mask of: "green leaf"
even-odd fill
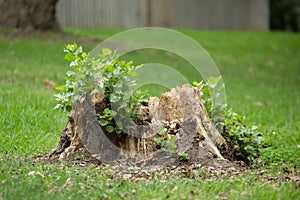
[[[113,110],[111,110],[109,111],[111,116],[114,117],[117,115],[117,112]]]
[[[67,76],[71,76],[77,74],[73,71],[68,71],[66,72]]]
[[[209,81],[207,82],[209,87],[211,88],[215,88],[219,82],[221,78],[221,76],[219,77],[211,77],[207,80]]]
[[[78,55],[78,54],[82,53],[82,47],[80,47],[82,46],[78,47],[74,53],[74,55]]]
[[[114,132],[115,128],[113,126],[109,125],[110,126],[106,126],[106,130],[109,134],[110,133]]]
[[[84,52],[83,51],[81,55],[82,57],[83,58],[84,58],[88,55]]]
[[[58,109],[61,108],[62,105],[60,104],[56,104],[56,107],[55,105],[54,109]]]
[[[65,49],[70,51],[73,52],[77,49],[77,44],[75,43],[71,44],[69,44],[65,46]]]
[[[121,98],[122,97],[112,94],[110,97],[110,101],[111,103],[115,103],[119,101]]]
[[[128,72],[128,76],[129,75],[133,77],[138,75],[138,73],[137,72],[133,70],[129,70]]]
[[[77,78],[82,79],[83,79],[87,76],[84,74],[79,74],[78,73]]]
[[[263,139],[262,137],[257,137],[259,138],[256,138],[253,140],[256,145],[260,145],[262,143]]]
[[[163,128],[159,130],[159,135],[164,135],[167,131],[167,129],[165,128]]]
[[[105,70],[108,72],[112,72],[116,69],[115,68],[113,65],[110,65],[106,66]]]
[[[137,66],[136,65],[135,70],[137,70],[143,66],[143,64]],[[132,63],[131,62],[131,64],[132,64]]]
[[[189,159],[189,157],[187,153],[185,152],[179,152],[178,154],[180,158],[180,160],[184,161],[188,161]]]
[[[69,66],[73,68],[73,70],[75,66],[76,68],[78,65],[78,60],[75,60],[69,63],[71,64]]]
[[[101,119],[100,118],[99,123],[101,126],[105,126],[109,124],[109,122],[103,119]]]
[[[193,81],[192,83],[194,86],[198,86],[199,83],[197,81]]]
[[[66,85],[58,85],[54,87],[56,88],[55,89],[59,91],[66,91],[67,87]]]
[[[64,58],[66,59],[64,60],[70,61],[74,61],[76,58],[73,54],[69,53],[67,54],[66,54]]]
[[[102,54],[105,56],[109,55],[113,52],[108,48],[103,48],[102,50]]]

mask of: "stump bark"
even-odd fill
[[[185,152],[189,157],[189,161],[199,163],[205,163],[212,160],[225,160],[219,151],[227,148],[226,141],[218,131],[210,119],[203,102],[200,97],[200,89],[192,88],[188,84],[175,88],[168,92],[162,94],[160,98],[155,97],[151,97],[148,102],[140,111],[141,114],[136,121],[136,125],[131,133],[124,133],[121,135],[106,133],[99,123],[97,115],[102,113],[109,103],[101,92],[94,91],[81,97],[80,101],[72,104],[72,111],[68,118],[67,124],[61,135],[59,143],[49,155],[59,154],[60,159],[64,159],[79,149],[84,149],[103,162],[114,164],[119,163],[123,161],[127,163],[131,160],[133,163],[156,164],[170,164],[178,161],[179,156],[166,152],[162,152],[159,145],[153,139],[161,136],[158,133],[160,128],[165,128],[168,139],[175,136],[177,137],[175,142],[178,152]]]

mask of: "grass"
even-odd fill
[[[155,175],[150,181],[142,180],[133,183],[117,178],[111,180],[110,173],[110,169],[101,170],[97,167],[93,166],[86,168],[78,166],[68,166],[63,164],[53,165],[47,165],[39,163],[33,164],[32,160],[27,158],[7,158],[5,167],[2,163],[0,169],[6,172],[2,175],[1,194],[2,198],[7,199],[60,199],[64,198],[73,199],[99,199],[104,198],[115,199],[119,198],[132,199],[179,199],[227,199],[297,199],[299,192],[293,183],[287,182],[277,183],[273,185],[263,182],[257,174],[240,175],[229,177],[218,176],[212,177],[207,177],[200,174],[200,178],[196,179],[188,178],[183,178],[179,175],[174,176],[166,180],[162,180],[159,174]],[[32,170],[36,171],[34,175],[28,175]]]
[[[225,176],[218,176],[206,177],[202,174],[199,178],[184,178],[180,176],[174,176],[163,182],[158,174],[148,181],[129,182],[119,178],[111,179],[109,170],[99,170],[96,165],[88,168],[63,164],[49,164],[35,161],[28,155],[37,155],[51,150],[56,144],[67,120],[66,114],[53,110],[55,103],[53,96],[55,91],[42,83],[46,77],[58,83],[63,83],[63,78],[67,69],[62,48],[66,42],[64,38],[56,40],[43,40],[46,36],[10,39],[6,37],[0,40],[0,132],[1,136],[0,155],[0,199],[58,199],[63,198],[78,199],[87,198],[91,199],[108,198],[143,199],[147,198],[166,199],[190,198],[207,199],[300,199],[299,182],[285,180],[286,171],[293,171],[299,174],[300,156],[300,89],[300,35],[291,33],[245,32],[205,32],[185,30],[180,30],[201,44],[210,54],[218,66],[226,84],[227,99],[229,106],[235,111],[247,116],[248,123],[259,125],[264,132],[266,137],[272,138],[272,146],[263,150],[262,161],[252,172],[229,177]],[[107,38],[119,30],[66,30],[68,34],[100,38]],[[141,54],[133,53],[127,57],[138,63],[147,60],[147,51]],[[280,178],[270,184],[257,171],[266,170],[269,177]],[[90,50],[94,47],[91,43],[83,43],[84,49]],[[166,59],[162,56],[150,56],[158,62]],[[169,63],[175,65],[185,64],[178,59]],[[47,37],[56,38],[56,34],[52,33]],[[34,176],[27,175],[31,171],[35,171]],[[69,177],[72,181],[66,182]]]

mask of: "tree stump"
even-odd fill
[[[94,91],[81,97],[79,101],[73,103],[71,113],[67,124],[61,135],[60,141],[49,155],[59,154],[61,159],[68,157],[74,152],[80,149],[84,149],[103,162],[113,164],[122,162],[127,163],[131,160],[133,163],[156,164],[170,164],[173,162],[177,162],[179,158],[178,154],[173,154],[161,151],[159,146],[153,139],[160,137],[158,129],[165,128],[167,136],[167,140],[173,136],[177,138],[175,142],[178,152],[185,152],[189,157],[189,162],[203,163],[214,160],[225,160],[221,154],[219,149],[227,149],[226,141],[214,126],[208,115],[203,102],[200,97],[200,90],[192,87],[187,84],[180,87],[176,87],[169,92],[163,93],[160,98],[155,97],[151,97],[148,102],[140,111],[141,114],[136,121],[136,125],[130,134],[124,133],[120,135],[113,133],[106,133],[99,123],[97,115],[102,113],[108,104],[106,99],[102,93]]]
[[[28,31],[39,30],[43,31],[56,30],[56,31],[60,30],[59,24],[56,18],[56,5],[59,0],[47,0],[43,1],[37,0],[24,1],[16,0],[0,0],[0,11],[1,15],[0,22],[0,28],[18,28],[24,31]]]

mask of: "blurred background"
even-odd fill
[[[174,28],[200,29],[203,30],[280,30],[299,31],[300,25],[300,0],[84,0],[46,0],[42,1],[36,0],[0,0],[0,27],[14,27],[26,29],[40,29],[42,30],[63,28],[101,28],[124,29],[138,27],[152,26]]]

